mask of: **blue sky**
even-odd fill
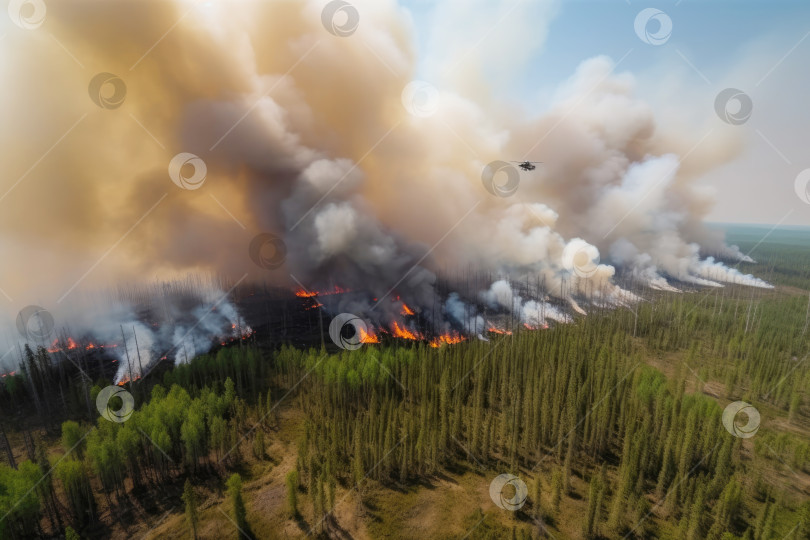
[[[637,94],[665,118],[686,118],[697,127],[713,116],[713,101],[718,92],[730,86],[748,92],[754,103],[754,115],[744,126],[734,126],[745,140],[745,151],[732,162],[712,172],[702,181],[716,190],[718,202],[708,219],[718,221],[810,225],[810,207],[797,198],[793,185],[797,174],[810,166],[810,108],[807,97],[810,93],[810,1],[688,0],[663,2],[581,1],[505,0],[501,2],[401,0],[400,4],[411,13],[420,61],[419,76],[433,81],[437,78],[434,60],[448,40],[473,45],[481,40],[474,53],[487,57],[502,40],[515,39],[510,54],[504,54],[501,66],[497,56],[489,56],[481,63],[492,72],[493,89],[501,100],[519,103],[534,114],[542,114],[561,83],[570,77],[582,61],[601,54],[620,62],[616,72],[631,72],[637,79]],[[672,18],[672,37],[662,46],[653,46],[640,41],[632,26],[639,10],[655,6]]]
[[[701,70],[708,73],[724,71],[737,62],[751,44],[764,37],[784,42],[786,53],[810,28],[810,2],[799,0],[689,0],[662,2],[585,1],[569,0],[557,4],[557,15],[551,20],[545,45],[533,55],[526,69],[514,74],[520,93],[516,97],[530,100],[538,88],[567,79],[579,63],[601,53],[619,60],[631,47],[634,53],[623,62],[623,67],[633,72],[643,71],[661,60],[661,51],[678,49],[693,55]],[[643,46],[633,31],[633,21],[639,10],[653,6],[667,13],[674,22],[671,39],[661,47]],[[401,4],[412,13],[420,57],[430,55],[430,30],[439,0],[401,0]],[[541,4],[536,0],[514,0],[504,3],[503,13],[516,4]],[[469,2],[471,11],[488,2],[474,0]],[[455,24],[464,25],[466,21],[459,19]],[[808,48],[803,51],[807,59]]]

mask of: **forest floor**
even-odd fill
[[[582,480],[582,473],[575,468],[571,481],[571,490],[562,500],[558,519],[541,523],[528,516],[533,512],[512,513],[498,508],[489,497],[489,483],[500,471],[474,468],[460,460],[456,466],[440,472],[421,483],[404,486],[383,486],[371,479],[362,483],[362,503],[357,490],[338,486],[335,496],[334,518],[321,525],[328,529],[330,538],[366,540],[381,538],[414,539],[510,538],[512,526],[537,534],[542,528],[548,537],[560,540],[580,538],[587,509],[588,484]],[[244,494],[251,531],[257,539],[279,539],[317,537],[312,531],[319,521],[313,517],[312,504],[303,491],[299,491],[299,518],[291,519],[287,514],[285,476],[296,464],[296,442],[303,429],[304,415],[297,409],[289,408],[281,413],[281,428],[268,436],[267,461],[256,461],[244,447]],[[126,528],[114,526],[109,537],[117,539],[185,539],[190,538],[182,507],[177,507],[166,516]],[[237,528],[231,519],[230,505],[222,488],[214,486],[201,506],[199,538],[237,538]],[[810,492],[810,475],[790,468],[774,460],[768,474],[769,481],[791,486],[799,498]],[[660,527],[661,538],[676,538],[679,532],[658,517],[663,510],[663,500],[649,499],[653,512],[647,519]],[[789,533],[794,524],[778,515],[775,521],[780,538]],[[550,480],[544,480],[543,508],[552,508]],[[809,427],[790,424],[789,430],[810,438]],[[543,478],[550,479],[553,460],[549,459],[540,468]],[[678,358],[649,359],[651,365],[670,364]],[[749,452],[754,451],[750,440],[745,442]],[[525,466],[526,478],[534,476]],[[616,475],[612,467],[607,474]]]

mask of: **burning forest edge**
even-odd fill
[[[182,281],[118,289],[112,293],[97,293],[79,303],[100,313],[89,317],[93,324],[76,331],[68,325],[58,326],[48,312],[37,306],[22,323],[25,346],[39,348],[58,362],[67,361],[87,376],[87,370],[107,376],[114,370],[113,381],[120,386],[148,375],[160,362],[186,363],[209,350],[239,341],[255,340],[258,328],[261,342],[268,344],[324,345],[326,335],[340,349],[393,340],[424,341],[434,348],[475,339],[487,342],[490,335],[511,335],[518,327],[523,330],[544,330],[555,324],[566,324],[592,310],[608,310],[624,307],[634,309],[649,296],[707,289],[704,283],[657,284],[640,282],[635,275],[611,276],[598,283],[571,273],[559,280],[559,291],[547,291],[543,277],[516,283],[505,276],[497,279],[487,275],[457,277],[435,283],[429,304],[422,295],[408,301],[392,288],[384,295],[366,290],[332,285],[317,289],[299,288],[292,290],[264,285],[237,284],[226,287],[227,281],[204,276],[191,276]],[[18,364],[25,371],[25,359],[32,356],[20,342],[9,350],[16,352]],[[0,374],[3,378],[17,374],[19,367]]]

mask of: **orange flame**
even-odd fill
[[[451,333],[449,334],[444,334],[434,338],[430,342],[430,346],[436,348],[444,344],[457,344],[463,342],[466,338],[456,333]]]
[[[512,333],[511,331],[507,330],[503,330],[493,326],[488,329],[489,332],[502,335],[511,335]]]
[[[412,340],[416,340],[421,339],[421,336],[402,326],[401,326],[395,321],[392,325],[392,331],[394,336],[400,338]]]
[[[411,316],[415,315],[414,311],[409,308],[404,302],[402,306],[401,314],[407,316]]]
[[[359,327],[360,339],[361,343],[366,343],[364,344],[373,343],[380,343],[379,337],[374,333],[373,329],[367,332],[360,328]]]
[[[225,347],[228,343],[232,343],[239,340],[245,340],[255,334],[255,330],[246,324],[238,327],[234,322],[231,327],[233,332],[231,336],[220,336],[219,344]]]
[[[545,323],[539,326],[533,325],[531,325],[527,323],[523,323],[524,327],[529,330],[548,329],[549,327],[547,323]]]
[[[350,291],[349,289],[345,289],[338,286],[334,286],[333,290],[317,291],[309,291],[303,288],[299,288],[295,293],[296,296],[302,298],[311,298],[317,296],[323,296],[337,294],[342,294]]]
[[[296,297],[307,298],[313,297],[318,295],[318,292],[312,291],[307,291],[303,289],[300,289],[295,292]]]
[[[73,350],[79,348],[80,346],[72,337],[68,337],[66,342],[60,343],[57,337],[46,350],[50,353],[60,352],[64,350]],[[99,348],[116,348],[119,344],[102,344],[98,345],[90,341],[84,348],[86,350],[91,350]]]

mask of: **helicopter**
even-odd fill
[[[525,171],[531,171],[535,169],[535,164],[539,163],[543,163],[544,162],[540,162],[524,161],[525,162],[512,161],[512,163],[518,163],[520,168]]]

